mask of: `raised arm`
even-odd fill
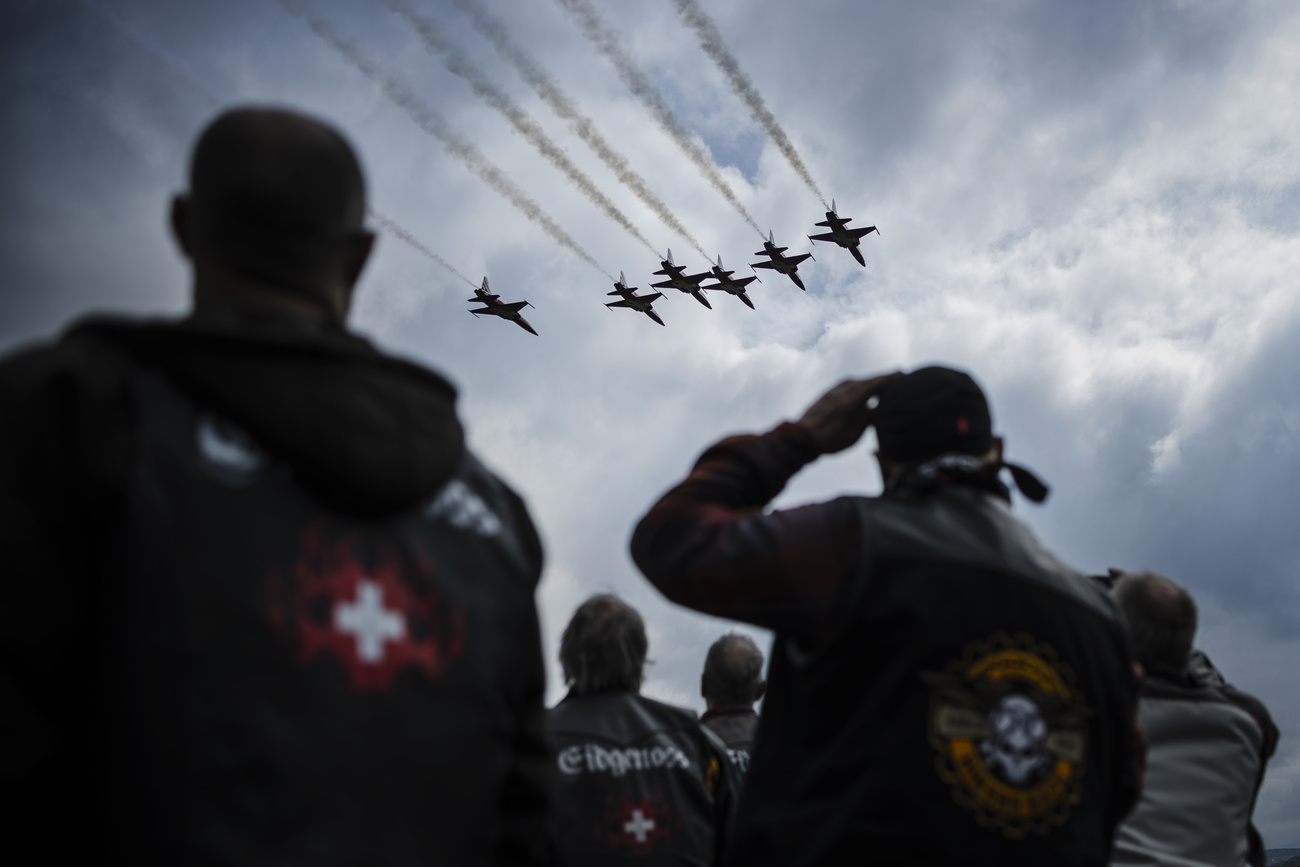
[[[842,382],[816,402],[798,423],[784,423],[766,434],[730,437],[707,449],[684,481],[665,494],[640,522],[632,538],[632,556],[646,577],[669,599],[702,612],[814,639],[820,638],[829,618],[838,588],[858,563],[857,520],[852,500],[844,499],[764,514],[762,509],[782,490],[790,477],[821,454],[843,450],[857,441],[871,421],[867,401],[889,377]]]

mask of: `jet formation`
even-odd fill
[[[723,291],[736,297],[747,306],[755,309],[745,287],[757,280],[757,276],[734,278],[734,271],[724,269],[720,254],[707,272],[686,274],[687,266],[675,264],[670,248],[654,275],[666,277],[662,282],[649,284],[656,289],[675,289],[694,298],[706,308],[713,309],[703,290]],[[838,216],[833,200],[825,220],[814,225],[830,229],[824,233],[808,236],[809,240],[833,243],[848,250],[860,265],[866,264],[860,248],[861,239],[872,232],[880,233],[876,226],[850,227],[852,218]],[[751,269],[769,269],[785,275],[801,290],[807,291],[798,271],[799,264],[812,257],[812,252],[786,256],[787,247],[777,245],[770,230],[761,250],[754,254],[768,259],[750,264]],[[663,297],[662,291],[638,296],[636,287],[630,287],[621,271],[619,278],[609,296],[617,296],[618,300],[606,303],[607,308],[621,307],[643,313],[659,325],[666,325],[653,308],[654,302]],[[475,290],[476,298],[469,300],[485,304],[483,308],[469,311],[475,315],[488,314],[512,321],[531,333],[537,333],[518,312],[525,306],[531,306],[525,301],[507,304],[500,301],[497,295],[491,294],[485,276],[482,288]]]

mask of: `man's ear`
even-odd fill
[[[760,700],[765,694],[767,685],[766,681],[760,681],[755,690],[753,701],[756,702]]]
[[[188,231],[189,225],[189,202],[188,197],[182,194],[178,194],[172,198],[169,215],[169,223],[173,235],[184,256],[192,261],[195,257]]]

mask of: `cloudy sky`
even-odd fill
[[[986,385],[1011,456],[1035,468],[1055,489],[1046,506],[1016,509],[1065,558],[1088,572],[1111,566],[1160,570],[1193,589],[1202,609],[1201,645],[1235,683],[1267,701],[1284,733],[1255,814],[1269,846],[1300,845],[1300,550],[1294,502],[1300,485],[1300,295],[1300,8],[1281,2],[921,2],[706,0],[705,6],[825,193],[847,215],[884,231],[865,240],[867,267],[822,244],[804,270],[808,292],[765,272],[752,311],[723,294],[709,311],[675,291],[659,304],[666,329],[631,311],[606,311],[607,272],[646,285],[656,257],[583,195],[381,2],[299,1],[409,95],[403,107],[276,0],[197,3],[154,0],[9,0],[0,7],[0,265],[0,351],[52,336],[77,314],[106,309],[175,315],[187,306],[187,270],[163,229],[167,196],[182,187],[189,142],[221,105],[252,101],[293,105],[335,121],[362,152],[375,206],[476,282],[485,272],[506,300],[528,298],[538,336],[466,314],[467,285],[407,244],[385,235],[360,289],[354,324],[387,348],[431,364],[457,382],[473,448],[526,495],[549,549],[540,597],[549,657],[571,609],[589,593],[614,588],[643,610],[652,631],[650,694],[699,708],[698,675],[706,645],[732,625],[675,609],[639,578],[625,551],[631,524],[709,442],[729,432],[761,430],[795,415],[836,379],[938,360],[970,369]],[[759,225],[799,253],[823,210],[679,19],[670,0],[597,3],[624,46]],[[744,275],[760,237],[685,157],[557,3],[484,0],[705,249]],[[555,116],[449,0],[410,2],[553,140],[652,245],[696,269],[704,258],[668,228]],[[473,145],[600,266],[562,247],[420,126],[411,107]],[[781,497],[779,505],[880,488],[868,444],[809,468]]]

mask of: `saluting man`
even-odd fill
[[[998,477],[1005,468],[1028,498],[1041,502],[1047,489],[1025,469],[1006,463],[983,392],[968,374],[930,366],[907,374],[846,381],[822,396],[801,418],[762,435],[730,437],[707,449],[687,478],[652,507],[633,534],[632,553],[643,572],[669,599],[706,613],[775,630],[763,719],[728,863],[740,865],[947,864],[1030,865],[1104,865],[1114,827],[1137,797],[1135,684],[1122,617],[1104,588],[1055,559],[1011,513],[1009,491]],[[870,425],[875,425],[885,492],[767,513],[762,510],[804,464],[854,445]]]

